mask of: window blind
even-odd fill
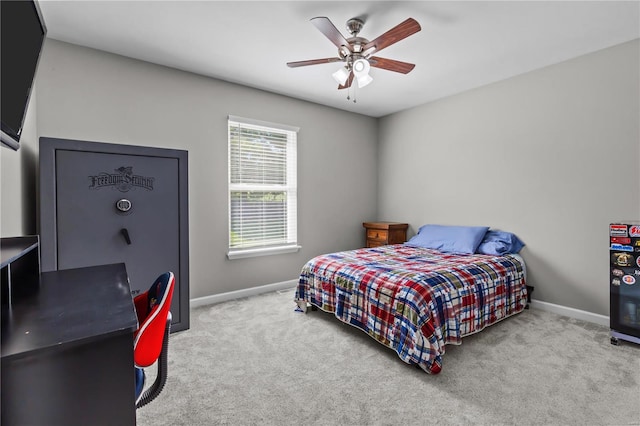
[[[231,116],[228,121],[229,159],[229,252],[236,250],[297,246],[297,128]]]

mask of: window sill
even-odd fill
[[[248,249],[228,251],[227,254],[228,259],[232,260],[253,257],[282,254],[298,252],[302,247],[298,245],[293,246],[281,246],[277,247],[265,248]]]

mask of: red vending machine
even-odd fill
[[[627,221],[623,222],[610,224],[610,314],[611,343],[617,345],[620,339],[640,344],[640,221]]]

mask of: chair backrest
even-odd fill
[[[134,300],[139,320],[139,328],[135,334],[134,345],[134,362],[136,366],[143,368],[152,365],[158,358],[162,349],[163,338],[167,319],[169,313],[175,282],[175,278],[173,272],[166,272],[158,277],[148,291],[137,296]]]

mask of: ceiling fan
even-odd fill
[[[353,18],[347,21],[347,29],[351,35],[347,40],[327,17],[316,17],[311,19],[312,24],[330,40],[338,49],[338,57],[334,57],[292,62],[288,62],[287,66],[294,68],[304,66],[338,62],[345,62],[344,66],[332,74],[334,78],[339,84],[338,89],[350,88],[355,78],[359,88],[366,86],[373,80],[369,73],[370,67],[373,67],[406,74],[413,70],[415,64],[373,56],[373,54],[422,30],[419,24],[414,18],[409,18],[378,37],[371,41],[358,36],[365,22],[358,18]]]

